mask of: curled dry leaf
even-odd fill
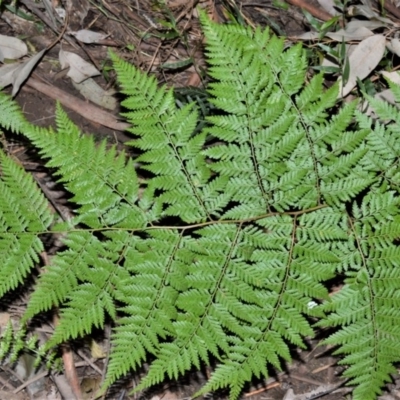
[[[23,63],[19,65],[19,67],[14,71],[13,76],[14,80],[13,85],[12,97],[14,97],[18,92],[21,86],[29,76],[36,65],[45,53],[47,49],[43,49],[43,50]]]
[[[59,53],[59,57],[60,63],[62,68],[70,67],[68,74],[67,74],[74,82],[79,83],[90,77],[100,75],[100,73],[94,66],[83,59],[83,58],[76,54],[71,52],[65,51],[61,49]]]
[[[382,58],[385,50],[386,40],[383,35],[375,35],[360,42],[348,58],[350,69],[349,77],[347,82],[343,87],[342,80],[340,83],[339,97],[345,97],[356,85],[358,79],[362,80],[368,76],[376,67]]]
[[[36,65],[45,53],[46,49],[44,49],[35,55],[24,62],[20,63],[8,64],[0,68],[0,87],[5,87],[11,84],[13,87],[12,94],[13,98],[18,92],[21,86],[29,76]]]
[[[0,35],[0,61],[2,62],[6,59],[16,59],[20,58],[24,56],[28,53],[28,49],[26,44],[21,40],[17,38],[12,37],[3,35]]]

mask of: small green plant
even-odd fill
[[[219,26],[202,17],[210,75],[209,101],[216,110],[199,131],[196,105],[176,103],[173,90],[158,86],[155,80],[112,54],[113,61],[125,99],[122,104],[134,138],[129,144],[142,154],[133,160],[81,133],[58,106],[56,131],[29,125],[16,105],[3,93],[0,98],[0,125],[30,139],[70,193],[75,206],[73,219],[55,224],[46,199],[29,175],[12,158],[0,153],[0,297],[24,282],[44,250],[42,234],[64,233],[64,246],[41,271],[21,323],[28,326],[31,318],[57,306],[61,321],[42,351],[48,351],[69,340],[90,334],[94,327],[103,328],[106,315],[113,321],[112,350],[103,391],[116,380],[151,359],[149,370],[136,390],[162,382],[166,377],[177,378],[189,370],[216,360],[214,373],[198,394],[228,386],[232,400],[238,397],[244,384],[256,376],[266,376],[268,364],[280,369],[281,360],[291,360],[288,344],[305,347],[303,338],[314,335],[313,325],[338,328],[325,342],[336,345],[354,389],[354,400],[375,399],[400,359],[399,305],[400,297],[400,252],[397,240],[400,236],[400,112],[393,106],[368,98],[383,123],[357,111],[355,102],[336,109],[337,86],[324,91],[322,75],[316,75],[305,85],[306,57],[299,44],[284,51],[284,42],[266,32],[235,25]],[[326,282],[339,275],[345,277],[344,287],[330,298]],[[143,182],[138,179],[135,163],[150,177]],[[400,89],[390,83],[396,98],[400,102]]]

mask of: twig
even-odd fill
[[[32,383],[36,382],[36,381],[41,379],[50,373],[46,370],[36,375],[31,378],[15,389],[13,391],[14,394],[18,393],[20,391]]]
[[[44,13],[40,11],[36,4],[29,0],[20,0],[20,3],[24,4],[29,10],[39,18],[57,35],[58,35],[57,27],[55,27],[51,21]],[[65,40],[71,45],[75,48],[77,48],[76,44],[70,38],[66,37]]]
[[[319,381],[312,379],[303,377],[296,374],[294,374],[290,373],[289,376],[294,379],[300,381],[304,382],[309,383],[316,386],[323,386],[323,383]]]
[[[293,5],[301,8],[307,11],[315,17],[323,21],[327,21],[333,18],[329,13],[314,6],[308,1],[306,0],[285,0],[289,3]]]
[[[77,353],[89,366],[101,375],[103,375],[103,371],[98,367],[86,356],[82,350],[78,350]]]
[[[394,4],[389,0],[384,0],[383,2],[384,8],[392,14],[399,19],[400,19],[400,11],[395,4]]]
[[[130,125],[124,122],[120,122],[114,115],[95,106],[85,101],[79,99],[54,86],[51,86],[32,77],[27,80],[26,84],[51,98],[57,100],[65,106],[81,115],[85,118],[95,123],[97,123],[112,129],[119,131],[125,131]]]
[[[73,354],[71,350],[69,345],[65,344],[62,347],[62,357],[64,366],[65,374],[69,383],[71,386],[72,391],[77,399],[82,399],[82,393],[74,362],[73,358]]]
[[[11,390],[14,390],[15,389],[13,385],[12,385],[6,380],[0,376],[0,383],[4,386]]]
[[[274,381],[276,382],[271,383],[264,387],[247,393],[242,397],[246,398],[259,394],[263,392],[271,389],[276,387],[280,387],[282,383]]]

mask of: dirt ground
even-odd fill
[[[117,143],[119,149],[124,149],[124,142],[130,139],[129,134],[115,128],[120,122],[118,108],[107,110],[93,103],[74,87],[66,73],[60,66],[58,59],[60,49],[78,54],[102,72],[94,81],[104,89],[116,89],[115,76],[111,70],[107,54],[110,49],[142,69],[155,75],[160,82],[176,87],[194,87],[200,89],[204,87],[203,72],[206,67],[203,56],[202,34],[199,25],[196,7],[204,7],[214,20],[223,23],[234,17],[252,26],[271,26],[275,31],[288,37],[308,31],[310,27],[300,8],[289,4],[286,10],[276,6],[272,0],[248,1],[227,0],[223,1],[196,1],[174,0],[165,2],[157,1],[112,1],[86,0],[52,1],[52,7],[66,9],[68,17],[53,24],[42,4],[29,0],[18,1],[21,11],[30,15],[30,21],[17,16],[11,10],[4,8],[0,18],[0,34],[22,38],[27,41],[31,52],[35,53],[53,43],[63,31],[65,35],[49,50],[20,90],[16,98],[28,119],[35,124],[43,126],[54,125],[56,100],[60,102],[72,120],[85,132],[91,133],[100,139],[105,138],[111,143]],[[260,400],[286,400],[313,399],[334,400],[351,398],[350,389],[343,386],[344,380],[340,375],[343,368],[337,364],[337,360],[326,347],[320,346],[320,339],[308,340],[308,349],[300,351],[293,348],[294,362],[281,372],[271,370],[271,378],[254,381],[244,389],[241,399]],[[39,370],[28,376],[21,377],[11,365],[2,365],[0,369],[0,399],[27,399],[32,398],[59,399],[62,385],[66,386],[64,398],[68,398],[68,383],[50,376]],[[205,381],[211,370],[189,373],[177,382],[165,383],[146,392],[133,395],[128,395],[140,378],[140,374],[133,375],[122,381],[107,395],[106,399],[176,400],[189,398]],[[94,357],[89,344],[71,349],[79,380],[86,400],[92,397],[105,369],[105,359]],[[39,183],[44,185],[52,180],[26,144],[11,135],[7,135],[8,150],[22,161],[27,170],[32,171]],[[83,43],[71,34],[82,29],[88,29],[108,35],[99,44]],[[15,315],[21,315],[26,301],[17,296],[11,300]],[[206,399],[227,399],[227,392],[207,394]],[[399,377],[395,375],[388,389],[398,388]],[[65,194],[61,192],[55,200],[61,204]],[[98,122],[97,113],[105,119],[105,123]],[[28,390],[23,386],[28,380],[31,384]],[[320,332],[320,338],[326,337],[326,332]],[[33,389],[35,383],[39,385],[39,390]],[[317,8],[316,3],[306,2]],[[99,343],[107,339],[100,337]]]

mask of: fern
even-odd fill
[[[279,369],[282,360],[291,361],[289,344],[305,348],[304,338],[313,335],[315,318],[318,326],[338,328],[325,342],[336,345],[354,389],[354,399],[374,399],[394,370],[393,363],[400,360],[398,319],[400,210],[399,195],[399,110],[384,103],[368,98],[382,122],[375,121],[356,110],[355,102],[336,109],[337,86],[324,90],[322,75],[316,75],[305,85],[306,57],[300,45],[284,50],[283,41],[262,30],[233,25],[217,26],[202,16],[211,81],[207,99],[213,112],[200,126],[197,105],[176,103],[174,93],[116,56],[111,55],[124,96],[125,118],[130,122],[133,139],[128,143],[141,153],[135,160],[80,132],[57,106],[57,131],[35,127],[27,123],[15,104],[2,93],[0,97],[0,125],[28,138],[73,197],[74,217],[56,224],[45,198],[32,180],[14,160],[1,153],[0,238],[2,265],[0,272],[0,292],[2,296],[24,281],[44,250],[41,235],[63,232],[65,248],[57,253],[39,276],[22,320],[26,327],[34,316],[57,306],[61,320],[43,350],[48,351],[69,340],[90,334],[94,327],[103,328],[106,317],[113,321],[112,349],[103,391],[123,375],[152,359],[148,372],[136,390],[179,376],[192,368],[211,363],[210,356],[217,363],[212,376],[198,394],[227,387],[233,400],[238,397],[246,381],[268,374],[268,364]],[[326,282],[339,274],[345,276],[345,285],[335,296],[329,297]],[[3,340],[1,355],[10,349],[10,332]],[[139,179],[135,164],[145,173],[146,179]],[[400,88],[393,90],[400,102]]]

